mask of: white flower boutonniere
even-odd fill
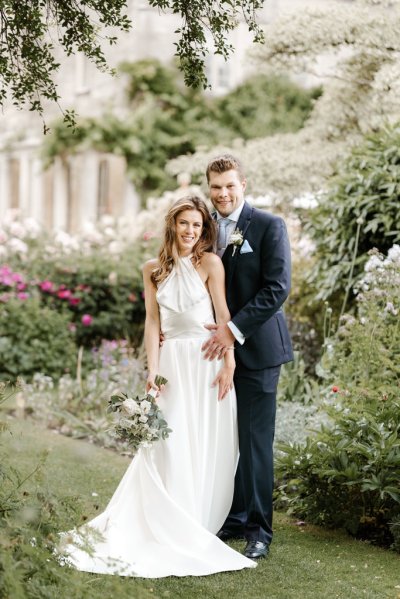
[[[243,235],[241,231],[237,228],[236,228],[231,235],[229,240],[228,245],[233,245],[232,257],[233,255],[234,257],[237,247],[240,247],[243,243]]]

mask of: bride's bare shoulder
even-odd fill
[[[222,263],[221,259],[217,254],[210,252],[205,252],[202,257],[201,260],[201,266],[207,270],[209,270],[222,267]]]
[[[208,263],[213,264],[218,263],[222,263],[221,258],[216,254],[212,252],[205,252],[202,257],[201,259],[202,263]]]
[[[144,274],[148,274],[152,272],[153,270],[159,266],[159,260],[157,259],[150,259],[143,264],[142,271]]]

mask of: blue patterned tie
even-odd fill
[[[218,233],[217,250],[217,254],[221,257],[225,250],[227,246],[227,228],[231,222],[231,219],[227,218],[223,218],[218,220]]]

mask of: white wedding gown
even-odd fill
[[[202,357],[201,345],[209,335],[203,324],[214,322],[213,310],[209,294],[189,257],[184,257],[157,290],[157,299],[160,309],[161,327],[166,339],[160,351],[159,373],[167,378],[168,382],[158,402],[172,431],[168,439],[157,442],[150,448],[140,449],[128,468],[105,511],[79,530],[71,533],[79,541],[79,532],[95,531],[103,537],[91,541],[93,551],[92,555],[72,545],[67,545],[70,563],[82,571],[154,578],[169,576],[199,576],[251,567],[257,565],[220,541],[215,535],[224,522],[231,505],[235,472],[238,456],[235,396],[233,390],[222,402],[217,399],[218,389],[210,387],[222,363],[216,360],[209,362]]]

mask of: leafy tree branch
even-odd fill
[[[107,64],[102,46],[104,42],[115,45],[117,36],[101,33],[110,28],[127,32],[132,24],[126,13],[128,0],[31,0],[25,3],[18,0],[0,0],[0,107],[9,99],[18,107],[26,106],[42,115],[44,101],[59,102],[59,95],[53,78],[60,66],[55,55],[56,46],[60,46],[67,56],[80,51],[101,70],[111,71]],[[227,42],[227,36],[236,26],[241,17],[253,33],[254,41],[260,42],[263,38],[262,32],[256,20],[256,12],[265,4],[263,0],[149,0],[149,5],[163,12],[171,12],[181,17],[183,25],[176,31],[180,36],[176,44],[176,51],[186,84],[193,87],[207,86],[205,71],[205,58],[209,50],[209,41],[213,43],[215,53],[227,58],[234,48]],[[64,111],[64,119],[71,124],[75,123],[74,111]]]

